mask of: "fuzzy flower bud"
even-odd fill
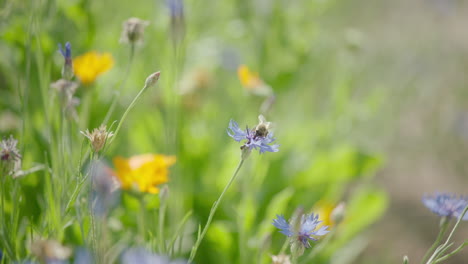
[[[0,167],[9,175],[13,175],[16,171],[20,170],[21,164],[21,160],[22,158],[17,147],[18,141],[11,136],[7,140],[6,138],[0,141]]]
[[[104,147],[107,140],[108,139],[113,136],[113,132],[108,132],[105,125],[101,125],[100,127],[96,129],[96,127],[90,134],[89,130],[84,131],[86,132],[80,131],[81,135],[82,134],[87,138],[89,139],[93,148],[94,152],[98,152]]]
[[[157,82],[159,79],[160,75],[160,71],[159,71],[157,72],[156,72],[148,76],[145,82],[145,86],[148,87],[154,86]]]
[[[346,212],[346,204],[343,202],[341,202],[333,209],[330,215],[330,217],[334,223],[338,224],[339,223],[343,220],[344,217]]]
[[[62,55],[64,58],[64,65],[62,69],[62,78],[66,80],[71,80],[74,74],[73,73],[73,66],[71,54],[71,45],[68,41],[65,45],[65,49],[62,49],[62,45],[61,44],[57,45],[59,46],[59,50]]]
[[[140,44],[143,42],[144,31],[145,27],[149,25],[149,22],[136,18],[132,17],[134,18],[130,18],[123,23],[123,28],[120,41],[121,43]]]

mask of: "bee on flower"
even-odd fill
[[[91,51],[77,57],[73,61],[74,68],[74,73],[81,82],[86,85],[92,84],[96,79],[100,75],[106,72],[112,68],[114,63],[114,59],[110,53],[99,53],[95,51]]]
[[[231,137],[236,141],[239,142],[243,140],[247,141],[241,146],[242,154],[243,159],[247,158],[250,153],[253,149],[258,149],[260,153],[269,152],[279,152],[279,145],[275,144],[272,144],[275,140],[272,133],[269,130],[271,126],[271,122],[266,121],[263,115],[259,115],[259,123],[254,129],[250,129],[247,127],[245,131],[239,128],[239,125],[233,120],[230,121],[227,133]]]

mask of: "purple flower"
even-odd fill
[[[235,121],[231,119],[228,130],[227,131],[228,135],[238,142],[242,140],[247,140],[242,147],[241,145],[241,149],[247,149],[250,151],[253,149],[258,149],[260,153],[269,152],[279,152],[279,145],[275,144],[269,145],[276,140],[273,137],[273,133],[267,131],[266,133],[259,133],[259,130],[257,128],[249,130],[247,126],[245,131],[240,129],[238,125]],[[259,127],[262,123],[261,124],[256,127]]]
[[[422,199],[423,204],[433,212],[441,216],[448,217],[452,217],[459,218],[462,214],[464,210],[468,205],[468,197],[462,197],[464,196],[457,197],[454,195],[437,193],[433,196],[424,196]],[[463,216],[462,220],[468,220],[468,213]]]
[[[62,45],[60,43],[58,44],[60,53],[61,53],[66,60],[68,59],[71,60],[71,45],[68,41],[65,45],[65,50],[62,49]]]
[[[318,214],[313,215],[315,214],[306,214],[302,215],[299,225],[299,227],[297,231],[288,223],[282,215],[277,215],[277,219],[273,219],[273,225],[279,229],[280,229],[280,232],[288,237],[292,237],[295,236],[300,243],[306,248],[310,248],[309,240],[317,241],[317,237],[316,239],[315,236],[322,236],[330,232],[327,230],[328,226],[322,226],[317,229],[317,226],[323,222],[318,220],[319,217]]]
[[[183,17],[184,11],[183,12],[184,8],[183,0],[166,0],[166,3],[170,11],[171,17]]]
[[[73,76],[73,64],[71,54],[71,45],[68,41],[65,45],[65,50],[62,49],[62,46],[59,42],[59,50],[62,55],[63,56],[65,61],[64,65],[62,69],[62,77],[66,80],[71,80],[71,79]]]

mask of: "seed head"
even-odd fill
[[[22,158],[17,148],[18,140],[14,139],[12,135],[10,135],[10,136],[7,140],[6,138],[1,141],[0,142],[0,163],[9,175],[12,175],[21,168],[21,160]]]
[[[140,44],[143,42],[144,31],[145,27],[149,25],[149,22],[136,18],[133,17],[123,22],[123,28],[120,41],[121,43]]]
[[[105,125],[101,125],[99,128],[95,128],[91,133],[87,129],[85,132],[81,131],[79,132],[82,134],[87,138],[88,138],[91,143],[94,152],[98,152],[104,147],[106,142],[109,138],[113,136],[113,132],[108,132]]]

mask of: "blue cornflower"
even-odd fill
[[[424,196],[422,199],[423,204],[433,212],[441,216],[448,217],[452,217],[459,218],[465,209],[468,205],[468,197],[462,197],[464,196],[457,197],[454,195],[437,193],[433,196]],[[462,220],[468,220],[468,213],[463,216]]]
[[[172,18],[173,17],[183,17],[184,11],[184,7],[183,0],[166,0],[166,3],[169,9]]]
[[[71,44],[68,42],[66,42],[65,46],[65,50],[62,49],[62,45],[60,43],[58,44],[60,53],[61,53],[66,60],[71,60]]]
[[[71,80],[71,79],[73,76],[73,64],[71,54],[71,45],[68,41],[65,45],[65,49],[66,50],[62,49],[62,45],[60,43],[58,44],[59,50],[62,55],[63,56],[65,61],[64,65],[62,69],[62,77],[67,80]]]
[[[273,219],[273,225],[279,229],[280,229],[280,232],[288,237],[296,236],[298,241],[302,243],[305,248],[310,248],[309,240],[317,241],[318,239],[314,236],[322,236],[330,232],[327,230],[328,226],[322,226],[317,229],[317,226],[323,222],[318,220],[319,216],[318,214],[313,215],[315,214],[303,214],[300,221],[298,230],[294,230],[294,227],[289,224],[282,215],[277,215],[277,219]]]
[[[180,43],[183,39],[185,35],[185,26],[184,9],[184,5],[183,0],[166,0],[166,3],[170,13],[170,25],[171,37],[174,45],[176,45]]]
[[[227,131],[228,135],[238,142],[242,140],[247,140],[241,148],[242,150],[246,150],[250,152],[253,149],[258,149],[260,153],[269,152],[279,152],[279,145],[275,144],[269,145],[275,141],[273,137],[273,133],[269,132],[268,129],[270,124],[269,122],[265,122],[263,116],[259,116],[260,124],[254,129],[250,129],[247,127],[245,131],[240,129],[238,125],[235,121],[231,119],[228,130]]]

